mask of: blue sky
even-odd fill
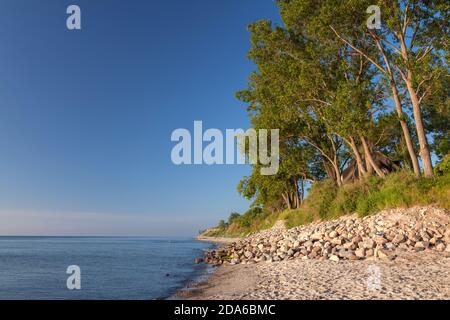
[[[166,0],[119,0],[1,0],[0,5],[0,193],[0,234],[53,235],[191,235],[227,216],[232,211],[244,211],[249,205],[236,191],[236,183],[250,171],[246,166],[176,166],[171,163],[170,153],[174,143],[170,141],[172,131],[177,128],[192,129],[194,120],[202,120],[205,128],[248,128],[245,106],[233,97],[236,91],[245,87],[247,78],[254,66],[245,58],[249,45],[248,23],[261,19],[279,19],[274,0]],[[66,7],[71,4],[79,5],[82,12],[82,31],[69,31],[66,27]]]

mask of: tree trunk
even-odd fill
[[[365,166],[366,164],[367,175],[369,176],[373,175],[374,171],[374,170],[371,164],[370,163],[369,158],[365,155],[364,154]],[[372,152],[371,147],[372,146],[368,145],[370,155]]]
[[[373,158],[369,148],[365,139],[362,135],[361,137],[360,136],[361,140],[364,150],[365,154],[365,157],[368,159],[370,164],[378,175],[383,178],[385,177],[385,174],[375,162]]]
[[[417,134],[419,142],[420,150],[419,154],[422,160],[424,168],[424,175],[427,177],[433,177],[434,175],[430,152],[426,135],[423,125],[420,103],[415,90],[412,85],[412,80],[413,76],[410,68],[408,68],[406,74],[404,72],[400,72],[401,76],[406,84],[407,88],[413,108],[413,114],[415,122]],[[405,64],[405,65],[409,67],[410,63],[406,46],[405,41],[405,37],[402,31],[398,34],[401,50],[401,55]]]
[[[298,183],[298,179],[294,179],[295,193],[295,208],[299,208],[300,206],[300,195]]]
[[[333,163],[332,163],[336,176],[336,183],[338,187],[341,187],[342,185],[343,184],[341,171],[337,163],[335,162]]]
[[[328,161],[324,156],[322,160],[324,168],[327,175],[336,185],[338,185],[337,180],[336,173],[333,166],[332,166],[330,161]]]
[[[288,193],[286,194],[283,193],[282,196],[286,204],[288,209],[290,210],[291,208],[291,204],[290,202]]]
[[[289,209],[293,209],[294,208],[293,205],[293,194],[290,192],[288,192],[287,195],[289,203]]]
[[[353,137],[350,137],[350,140],[349,140],[351,148],[353,152],[354,153],[358,168],[359,178],[360,179],[367,175],[367,172],[365,168],[364,169],[364,164],[361,156]]]
[[[422,117],[419,100],[413,87],[410,74],[408,74],[408,78],[405,80],[412,104],[413,108],[413,112],[416,128],[418,138],[420,147],[420,151],[419,154],[422,160],[424,168],[424,173],[425,177],[433,177],[434,175],[432,162],[427,139],[425,131],[423,124]]]
[[[420,169],[416,154],[415,153],[411,137],[407,123],[405,120],[405,116],[402,109],[402,106],[393,72],[390,62],[386,53],[379,41],[375,39],[378,49],[382,56],[386,66],[386,74],[388,78],[390,84],[390,88],[393,96],[395,107],[402,129],[405,140],[410,157],[413,165],[413,169],[416,176],[420,176]]]
[[[304,196],[304,181],[305,180],[301,179],[300,192],[300,205],[303,204]]]
[[[407,123],[404,118],[405,116],[403,112],[401,103],[396,85],[394,80],[392,77],[391,82],[391,90],[393,95],[395,106],[396,111],[400,122],[408,152],[410,156],[413,167],[414,174],[419,177],[420,175],[420,169],[416,153],[415,153],[410,132]]]

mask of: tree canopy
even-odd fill
[[[254,205],[275,211],[300,207],[305,195],[305,186],[328,178],[337,186],[374,175],[383,178],[398,169],[411,170],[418,176],[433,177],[432,153],[442,159],[449,151],[449,126],[450,120],[448,52],[449,6],[448,1],[390,0],[377,1],[382,18],[380,30],[367,27],[367,9],[374,1],[358,0],[277,0],[283,25],[277,26],[268,20],[257,21],[249,26],[251,46],[247,57],[256,65],[256,70],[250,74],[247,88],[237,93],[237,97],[246,103],[252,127],[256,129],[280,129],[280,170],[273,176],[261,176],[258,164],[254,165],[250,176],[244,177],[238,186],[238,191],[245,197],[253,200]]]

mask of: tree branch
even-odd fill
[[[428,54],[432,51],[433,47],[434,46],[430,45],[428,46],[427,46],[423,53],[416,59],[416,62],[418,62],[425,58]]]
[[[330,27],[339,39],[341,40],[348,45],[354,50],[361,54],[383,73],[386,74],[387,74],[386,70],[380,65],[372,58],[367,54],[361,50],[354,46],[348,41],[341,36],[331,25]]]

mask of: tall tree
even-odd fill
[[[389,80],[394,101],[397,109],[413,164],[417,175],[417,165],[412,152],[412,141],[408,136],[406,122],[402,121],[403,115],[398,87],[399,80],[404,83],[412,107],[415,126],[420,148],[419,154],[422,160],[425,176],[433,176],[433,171],[429,146],[424,124],[422,106],[426,99],[433,95],[435,79],[448,75],[448,69],[442,62],[442,54],[448,46],[448,28],[449,8],[448,1],[404,0],[382,0],[377,2],[381,9],[383,20],[380,29],[371,29],[366,26],[367,15],[365,10],[374,3],[370,1],[359,1],[345,0],[341,1],[327,0],[318,2],[305,0],[280,0],[281,5],[287,13],[288,9],[297,9],[296,13],[288,14],[294,22],[299,18],[299,14],[309,14],[310,18],[306,20],[317,27],[318,32],[326,32],[326,28],[330,28],[336,37],[351,47],[378,68],[380,74]],[[360,43],[372,43],[378,50],[377,56],[366,50]]]

